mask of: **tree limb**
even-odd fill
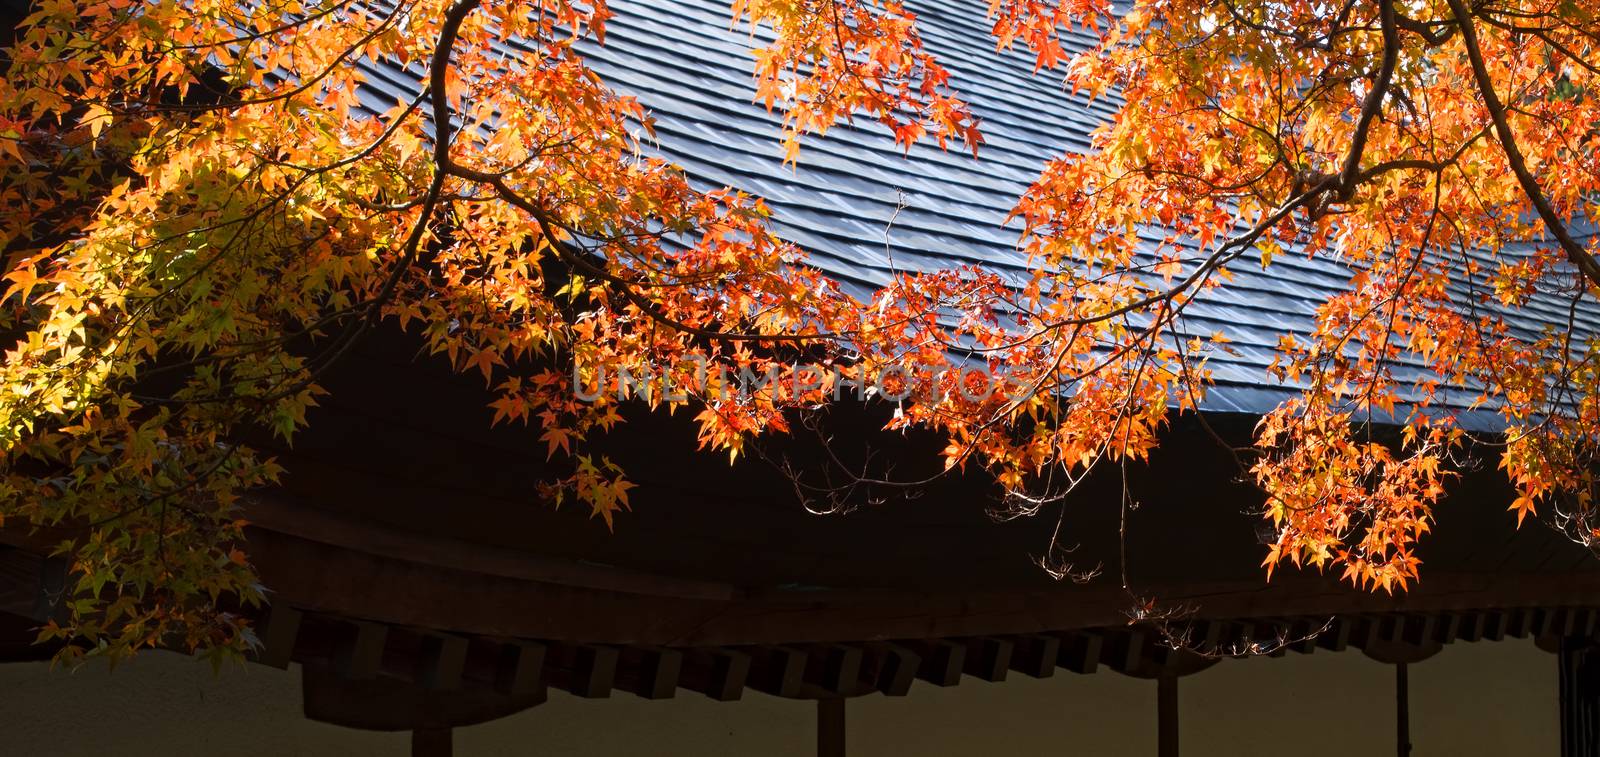
[[[1545,225],[1556,239],[1569,259],[1589,281],[1592,286],[1600,287],[1600,263],[1574,239],[1544,193],[1537,180],[1528,168],[1506,116],[1506,109],[1495,90],[1493,81],[1489,74],[1470,12],[1462,0],[1447,0],[1456,17],[1478,89],[1491,118],[1504,153],[1523,190]]]

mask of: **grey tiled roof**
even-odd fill
[[[605,45],[585,48],[586,59],[610,85],[638,99],[654,117],[659,155],[681,166],[696,182],[708,187],[733,186],[764,198],[772,209],[775,232],[808,251],[813,263],[862,296],[886,282],[893,269],[936,269],[971,263],[1020,273],[1027,259],[1017,248],[1019,229],[1004,225],[1007,214],[1050,157],[1087,148],[1089,132],[1111,114],[1114,102],[1089,102],[1064,91],[1059,74],[1033,72],[1033,58],[1023,50],[996,54],[983,3],[976,0],[911,0],[925,44],[952,73],[952,83],[981,119],[985,143],[976,159],[957,144],[947,152],[927,142],[903,152],[886,127],[866,119],[805,139],[797,165],[785,166],[779,130],[781,116],[754,102],[752,47],[759,43],[744,25],[732,26],[727,0],[612,0]],[[1344,287],[1352,271],[1337,261],[1284,254],[1265,270],[1249,260],[1233,266],[1234,282],[1207,294],[1187,312],[1186,329],[1197,334],[1226,333],[1234,350],[1210,356],[1216,385],[1207,397],[1207,410],[1261,414],[1294,393],[1266,373],[1281,334],[1309,331],[1316,307]],[[386,69],[372,95],[375,107],[388,108],[400,92],[415,93],[417,72]],[[1551,300],[1518,312],[1517,324],[1526,334],[1565,319],[1566,305]],[[1480,410],[1462,416],[1471,428],[1493,428],[1496,414]],[[1579,327],[1592,333],[1600,323],[1600,314],[1589,308],[1580,314]],[[1462,408],[1474,393],[1465,390],[1445,397],[1444,406]],[[1398,366],[1402,378],[1421,377],[1420,366]]]

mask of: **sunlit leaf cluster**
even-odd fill
[[[254,642],[240,612],[262,600],[243,541],[242,495],[277,479],[278,465],[240,440],[269,433],[290,442],[323,392],[318,378],[373,329],[402,329],[491,392],[487,422],[532,425],[556,474],[536,487],[546,503],[583,506],[610,525],[636,487],[588,442],[639,409],[605,391],[583,398],[573,387],[626,373],[658,377],[644,405],[688,409],[708,453],[734,460],[832,398],[830,381],[897,375],[890,430],[930,429],[945,437],[944,469],[979,467],[993,475],[1003,500],[1027,513],[1060,501],[1096,466],[1146,459],[1173,415],[1203,408],[1212,376],[1206,356],[1229,348],[1227,334],[1191,334],[1183,315],[1195,301],[1227,299],[1237,267],[1281,265],[1288,255],[1339,261],[1352,275],[1316,312],[1314,331],[1283,336],[1271,375],[1297,396],[1263,418],[1241,472],[1263,489],[1263,514],[1276,533],[1265,563],[1335,567],[1354,583],[1397,591],[1418,578],[1417,548],[1462,460],[1492,449],[1517,489],[1517,519],[1538,513],[1586,544],[1595,537],[1592,467],[1600,433],[1600,375],[1589,320],[1600,279],[1590,224],[1600,188],[1599,19],[1583,0],[1134,0],[990,0],[994,47],[1023,50],[1072,97],[1102,98],[1116,108],[1086,151],[1050,158],[1011,213],[1030,264],[1021,279],[981,267],[901,273],[870,296],[849,296],[771,230],[764,201],[732,188],[708,191],[651,153],[650,115],[594,72],[582,52],[603,44],[611,11],[602,0],[183,0],[45,0],[16,32],[0,93],[6,363],[0,373],[0,525],[52,528],[76,575],[69,620],[47,632],[117,656],[155,644],[241,651]],[[923,44],[914,10],[881,0],[737,0],[728,15],[754,35],[752,98],[781,114],[787,157],[843,120],[873,120],[904,148],[922,140],[982,155],[982,131],[955,78]],[[794,371],[801,365],[828,367],[827,381],[727,392],[728,376]],[[421,83],[397,102],[375,102],[367,80],[388,66]],[[1469,435],[1462,413],[1495,414],[1504,434]]]

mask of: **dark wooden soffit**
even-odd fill
[[[292,504],[259,500],[249,507],[248,552],[275,602],[333,615],[449,632],[589,643],[675,646],[851,642],[892,638],[932,638],[1056,632],[1125,624],[1139,600],[1150,598],[1200,619],[1407,612],[1428,613],[1478,611],[1520,607],[1583,607],[1600,601],[1600,570],[1576,569],[1564,562],[1542,570],[1536,566],[1511,569],[1499,564],[1428,566],[1422,583],[1396,595],[1363,591],[1316,573],[1281,572],[1269,584],[1258,571],[1241,580],[1206,578],[1201,564],[1194,579],[1139,582],[1132,597],[1108,576],[1085,585],[1051,581],[1029,588],[946,585],[931,580],[923,589],[750,585],[690,579],[437,537]],[[25,548],[9,550],[37,561],[55,539],[46,533],[0,531],[0,540]],[[9,589],[9,604],[26,605],[41,579],[25,579]]]
[[[250,553],[276,600],[304,609],[389,623],[467,633],[592,643],[667,645],[783,644],[1050,632],[1126,624],[1137,600],[1109,579],[1082,585],[1064,582],[1037,589],[953,589],[932,585],[920,591],[732,586],[691,581],[438,540],[417,543],[413,535],[325,516],[302,520],[281,504],[249,529]],[[1520,607],[1586,606],[1600,598],[1600,573],[1592,571],[1433,571],[1409,591],[1393,595],[1358,590],[1325,576],[1281,572],[1274,580],[1148,583],[1137,587],[1140,596],[1201,619],[1404,612],[1434,613]]]

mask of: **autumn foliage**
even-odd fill
[[[583,503],[608,522],[629,504],[626,472],[586,448],[589,436],[624,422],[627,405],[576,398],[568,374],[602,367],[658,376],[689,364],[765,373],[808,361],[847,376],[957,363],[982,367],[1000,391],[961,393],[961,373],[907,372],[915,386],[889,424],[945,434],[947,467],[982,466],[1016,503],[1054,499],[1095,465],[1145,457],[1171,414],[1201,407],[1210,381],[1205,355],[1229,348],[1226,334],[1194,336],[1180,322],[1197,297],[1227,297],[1231,267],[1272,265],[1277,256],[1336,256],[1358,273],[1318,310],[1315,333],[1283,338],[1272,375],[1298,395],[1264,417],[1246,461],[1277,537],[1264,563],[1334,567],[1357,584],[1397,591],[1418,576],[1417,546],[1463,447],[1492,448],[1518,490],[1517,517],[1541,513],[1584,543],[1594,538],[1592,461],[1600,431],[1596,336],[1582,328],[1600,285],[1590,221],[1600,188],[1600,20],[1587,0],[1257,1],[1242,0],[990,0],[994,44],[1030,51],[1040,74],[1117,105],[1089,152],[1052,158],[1013,209],[1031,265],[1023,282],[980,268],[905,273],[867,299],[849,296],[769,230],[763,201],[735,190],[701,191],[639,141],[648,116],[585,65],[584,46],[602,43],[610,11],[601,0],[252,0],[46,0],[35,5],[9,48],[0,96],[6,352],[0,379],[0,516],[5,527],[64,526],[77,580],[69,622],[46,633],[91,639],[115,654],[157,644],[236,651],[251,643],[246,621],[223,609],[262,600],[242,544],[242,496],[280,473],[273,461],[237,441],[250,429],[292,437],[319,396],[318,377],[370,329],[406,328],[451,365],[491,383],[493,421],[532,424],[573,473],[544,485],[549,498]],[[734,0],[729,21],[761,28],[750,97],[780,111],[789,156],[844,118],[880,120],[903,145],[929,140],[982,157],[982,130],[948,71],[923,47],[913,11],[885,0]],[[783,432],[830,388],[738,394],[702,386],[692,397],[654,401],[690,406],[708,452],[737,458],[755,435]],[[375,112],[358,97],[377,63],[424,71],[418,91]],[[1503,433],[1470,435],[1443,391],[1499,418]],[[1373,425],[1400,429],[1400,442],[1373,439]]]

